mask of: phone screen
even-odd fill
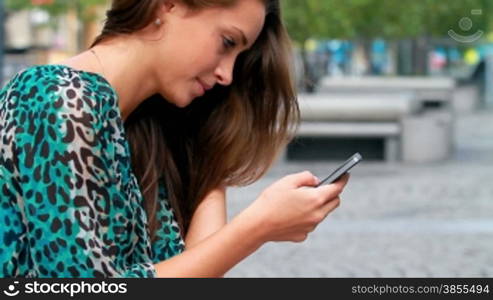
[[[334,182],[340,178],[342,176],[348,172],[348,171],[362,160],[362,157],[360,153],[356,153],[353,155],[339,167],[333,172],[319,183],[317,186],[318,187],[323,184],[330,184]]]

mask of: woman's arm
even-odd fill
[[[153,265],[158,277],[220,277],[242,260],[254,252],[268,241],[287,241],[302,242],[328,214],[336,208],[340,202],[339,196],[348,180],[347,175],[333,184],[325,185],[315,188],[305,188],[309,186],[314,186],[319,182],[309,171],[286,176],[265,189],[256,200],[229,223],[188,250],[169,259]]]
[[[189,249],[180,254],[169,259],[154,265],[158,277],[222,277],[225,273],[242,260],[258,249],[266,240],[259,228],[263,227],[255,222],[259,219],[249,215],[249,211],[245,210],[222,228]]]
[[[226,192],[225,186],[211,191],[199,205],[194,213],[187,233],[185,239],[186,251],[192,248],[200,242],[223,227],[227,223],[226,202],[225,196]]]

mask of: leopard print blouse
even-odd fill
[[[132,172],[129,146],[126,140],[116,92],[102,76],[61,65],[42,65],[30,67],[14,76],[0,92],[0,223],[0,277],[155,277],[156,273],[153,264],[178,254],[184,250],[184,243],[171,207],[168,202],[164,182],[160,184],[158,201],[159,205],[158,218],[162,225],[157,232],[157,238],[151,242],[141,192],[136,178]]]

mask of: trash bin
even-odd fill
[[[454,148],[454,143],[453,114],[448,110],[428,112],[422,114],[413,116],[405,117],[402,122],[402,158],[403,162],[416,163],[422,163],[440,161],[449,158]]]

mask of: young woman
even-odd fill
[[[251,205],[228,223],[226,222],[225,187],[250,184],[263,175],[292,136],[299,117],[296,95],[292,84],[288,38],[281,21],[279,0],[114,0],[102,32],[90,49],[58,65],[34,66],[17,74],[0,93],[0,217],[3,224],[0,228],[0,275],[32,277],[219,277],[268,241],[302,241],[340,202],[339,195],[347,182],[347,176],[334,184],[315,188],[318,179],[308,172],[288,175],[264,190]]]

